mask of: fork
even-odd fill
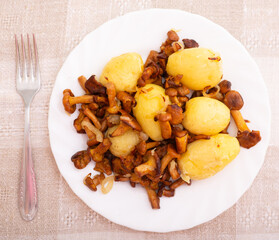
[[[23,155],[22,164],[20,172],[19,197],[19,208],[22,218],[27,221],[31,221],[34,217],[37,211],[37,193],[35,175],[33,167],[32,155],[31,151],[30,130],[30,105],[34,97],[40,88],[40,76],[38,54],[35,36],[33,33],[33,52],[30,43],[29,35],[27,33],[27,55],[26,53],[23,36],[20,37],[21,43],[21,52],[20,49],[19,42],[15,34],[16,60],[16,89],[18,93],[22,98],[24,103],[25,111],[25,118],[24,141]]]

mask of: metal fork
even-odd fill
[[[40,79],[39,64],[37,47],[35,37],[33,33],[33,52],[30,43],[29,35],[27,35],[27,55],[26,52],[23,37],[21,34],[21,52],[20,49],[19,44],[16,34],[15,36],[16,58],[16,89],[18,93],[22,98],[24,103],[25,109],[25,119],[24,142],[22,165],[20,173],[19,198],[19,207],[21,215],[24,220],[29,221],[33,219],[37,211],[37,192],[35,176],[33,165],[31,149],[30,134],[30,127],[29,123],[30,119],[30,105],[34,97],[40,88]]]

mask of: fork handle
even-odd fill
[[[33,219],[37,211],[37,192],[35,176],[33,165],[31,149],[30,132],[30,126],[29,122],[30,116],[30,104],[25,104],[25,121],[24,140],[23,157],[22,161],[22,165],[20,175],[19,198],[19,207],[21,215],[24,220],[29,221]]]

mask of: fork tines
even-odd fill
[[[26,83],[39,83],[40,79],[39,72],[39,66],[38,53],[36,41],[35,36],[36,35],[32,34],[33,42],[33,47],[31,46],[29,34],[27,34],[27,49],[25,46],[24,39],[22,33],[20,36],[20,40],[19,42],[16,33],[15,35],[16,57],[16,79],[17,85],[18,85],[25,82]]]

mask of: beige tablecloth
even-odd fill
[[[279,118],[279,106],[278,102],[279,78],[278,72],[279,58],[279,2],[275,0],[216,0],[212,1],[196,0],[137,0],[106,0],[102,1],[94,0],[73,0],[23,1],[1,0],[0,5],[0,152],[1,159],[0,170],[0,239],[161,239],[240,239],[246,240],[251,239],[279,239],[279,130],[278,126]],[[272,127],[271,138],[264,165],[252,186],[235,205],[212,221],[188,230],[165,234],[138,232],[113,223],[88,208],[70,189],[60,174],[50,149],[47,124],[49,100],[56,76],[66,57],[84,36],[108,20],[131,11],[155,7],[164,8],[177,8],[202,15],[226,28],[231,34],[242,42],[257,61],[266,82],[270,96],[272,112]],[[36,33],[39,48],[42,84],[41,90],[34,100],[31,110],[31,132],[34,162],[37,175],[39,203],[39,211],[34,221],[26,223],[21,219],[18,209],[18,176],[22,154],[24,118],[23,104],[15,89],[14,33]]]

